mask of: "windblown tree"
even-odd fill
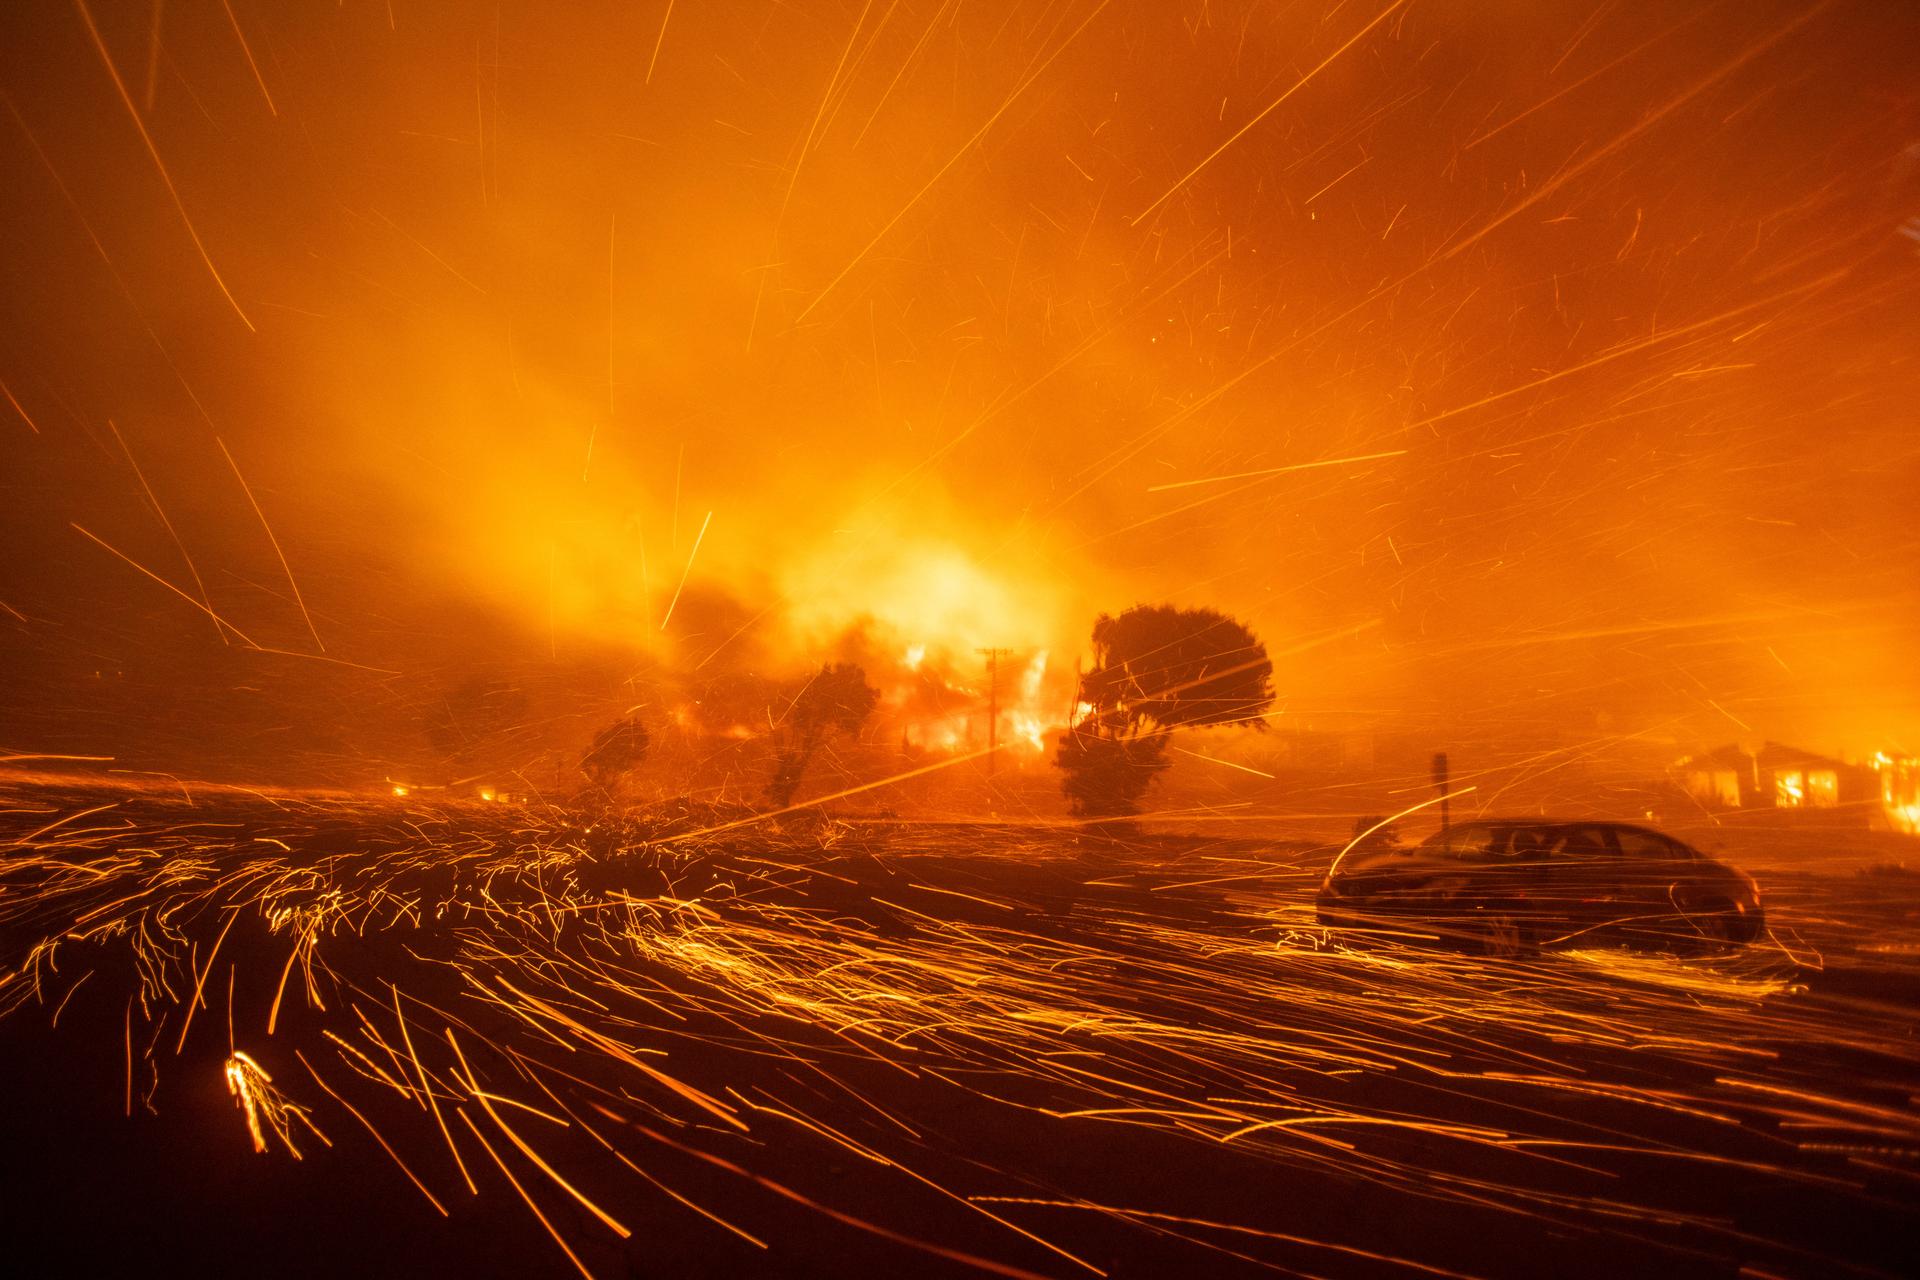
[[[1062,787],[1077,816],[1122,817],[1137,813],[1140,801],[1156,776],[1167,768],[1170,737],[1176,729],[1237,725],[1265,728],[1261,717],[1272,702],[1272,666],[1264,646],[1245,625],[1213,609],[1183,609],[1171,606],[1136,606],[1115,616],[1101,615],[1092,631],[1095,665],[1080,680],[1079,700],[1087,709],[1065,733],[1054,762],[1063,772]]]
[[[622,780],[644,760],[650,740],[647,730],[637,715],[629,714],[603,729],[594,739],[581,761],[581,769],[595,787],[610,797]]]
[[[833,735],[856,736],[877,705],[879,692],[867,683],[863,669],[849,662],[825,665],[796,695],[781,725],[782,740],[774,773],[767,787],[767,798],[777,809],[789,806],[806,769],[818,749]]]

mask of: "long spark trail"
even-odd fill
[[[70,522],[71,527],[110,553],[213,619],[218,625],[226,628],[250,646],[259,647],[242,631],[209,607],[135,561],[80,525]]]
[[[1245,765],[1175,746],[1174,750],[1179,753],[1214,764],[1233,769],[1263,778],[1274,779],[1277,775]]]
[[[75,6],[83,20],[90,38],[155,167],[158,172],[203,264],[233,311],[251,333],[257,331],[220,274],[193,224],[170,174],[108,51],[85,0],[74,0]]]
[[[1408,1],[1395,0],[1390,5],[1347,41],[1310,70],[1211,152],[1170,187],[1166,192],[1128,220],[1131,225],[1137,225],[1162,206],[1231,146],[1370,33]]]
[[[673,843],[708,838],[727,831],[760,824],[794,813],[821,807],[833,801],[879,789],[984,758],[998,748],[984,748],[977,751],[956,755],[938,762],[823,796],[705,829],[663,838],[659,843]]]
[[[135,475],[150,505],[179,551],[193,579],[203,607],[212,615],[211,603],[205,584],[184,544],[153,491],[116,424],[109,417],[108,425]],[[215,616],[216,634],[224,644],[228,643],[225,629]]]
[[[644,81],[647,86],[651,84],[655,70],[667,31],[674,7],[674,0],[667,0],[656,41],[650,57]]]
[[[872,7],[872,0],[865,0],[833,71],[789,172],[787,184],[783,195],[776,227],[783,224],[807,156],[820,132],[822,123],[834,98],[836,89],[859,34]],[[777,230],[775,238],[777,246],[778,236]]]
[[[0,393],[15,412],[26,424],[35,435],[41,434],[40,429],[31,417],[22,406],[4,380],[0,380]]]
[[[671,619],[689,575],[695,558],[711,520],[713,512],[709,511],[704,519],[691,549],[681,577],[660,625],[659,631],[665,632]]]
[[[237,41],[244,55],[250,71],[272,116],[278,118],[278,112],[250,47],[229,0],[220,0]]]
[[[150,319],[103,243],[70,187],[9,95],[0,88],[0,97],[50,179],[86,235],[96,255],[113,280],[116,288],[138,320],[148,340],[163,359],[200,419],[212,430],[213,420],[202,400],[179,366],[170,349],[161,340]]]
[[[1449,243],[1434,256],[1435,261],[1452,260],[1530,208],[1548,198],[1591,169],[1619,152],[1681,107],[1723,81],[1829,9],[1833,0],[1821,0],[1761,39],[1748,44],[1742,51],[1690,86],[1648,111],[1634,125],[1564,168],[1469,235]]]
[[[1397,429],[1403,434],[1430,427],[1523,394],[1576,377],[1634,355],[1666,347],[1725,326],[1732,321],[1799,296],[1816,294],[1847,278],[1853,269],[1844,267],[1688,324],[1671,327],[1614,347],[1582,361],[1424,417]],[[1280,348],[1248,366],[1195,405],[1185,407],[1109,455],[1097,472],[1055,503],[1055,509],[1063,507],[1127,461],[1189,419],[1199,410],[1276,360],[1286,348]],[[1259,487],[1267,479],[1295,468],[1279,468],[1245,473],[1245,482],[1228,490],[1090,537],[1080,545],[1086,546]],[[1406,282],[1405,278],[1394,285],[1380,288],[1342,314],[1342,319]],[[1163,490],[1243,478],[1225,475],[1160,486]],[[1494,453],[1511,444],[1489,445],[1479,453]]]
[[[919,203],[961,159],[970,152],[1022,95],[1087,28],[1107,7],[1111,0],[1100,0],[1091,13],[1036,67],[1019,81],[1003,102],[974,133],[841,270],[795,317],[795,326],[804,322]]]
[[[251,489],[223,441],[215,439],[253,509],[277,557],[294,596],[295,601],[319,651],[325,654],[325,645],[321,640],[284,553]]]
[[[1321,468],[1381,460],[1405,455],[1408,450],[1400,449],[1310,462],[1150,486],[1145,491],[1151,493],[1186,488],[1202,485],[1284,474]]]
[[[1469,151],[1537,113],[1631,60],[1647,49],[1666,40],[1682,29],[1706,16],[1715,6],[1709,5],[1699,9],[1598,67],[1593,71],[1472,138],[1461,146],[1462,153]]]

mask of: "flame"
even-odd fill
[[[781,583],[783,597],[790,602],[792,626],[800,639],[838,635],[853,627],[867,627],[905,656],[903,665],[917,670],[929,657],[960,658],[986,646],[1051,646],[1063,627],[1072,627],[1060,591],[1041,574],[1011,557],[988,559],[988,553],[953,538],[934,536],[888,522],[877,522],[866,537],[836,539],[800,558],[785,571]]]
[[[1883,808],[1890,826],[1909,834],[1920,834],[1920,758],[1898,755],[1881,751],[1876,753],[1871,764],[1880,777]]]

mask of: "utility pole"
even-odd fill
[[[997,758],[998,688],[998,663],[1001,658],[1011,656],[1011,651],[1004,648],[980,648],[975,651],[987,660],[989,668],[989,698],[987,772],[989,777],[994,776]]]
[[[1442,752],[1433,755],[1432,768],[1433,782],[1439,793],[1440,805],[1441,828],[1444,832],[1450,828],[1449,800],[1450,787],[1449,764],[1447,754]]]

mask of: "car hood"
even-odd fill
[[[1353,851],[1337,859],[1329,871],[1328,882],[1428,873],[1459,865],[1461,859],[1417,849]]]

